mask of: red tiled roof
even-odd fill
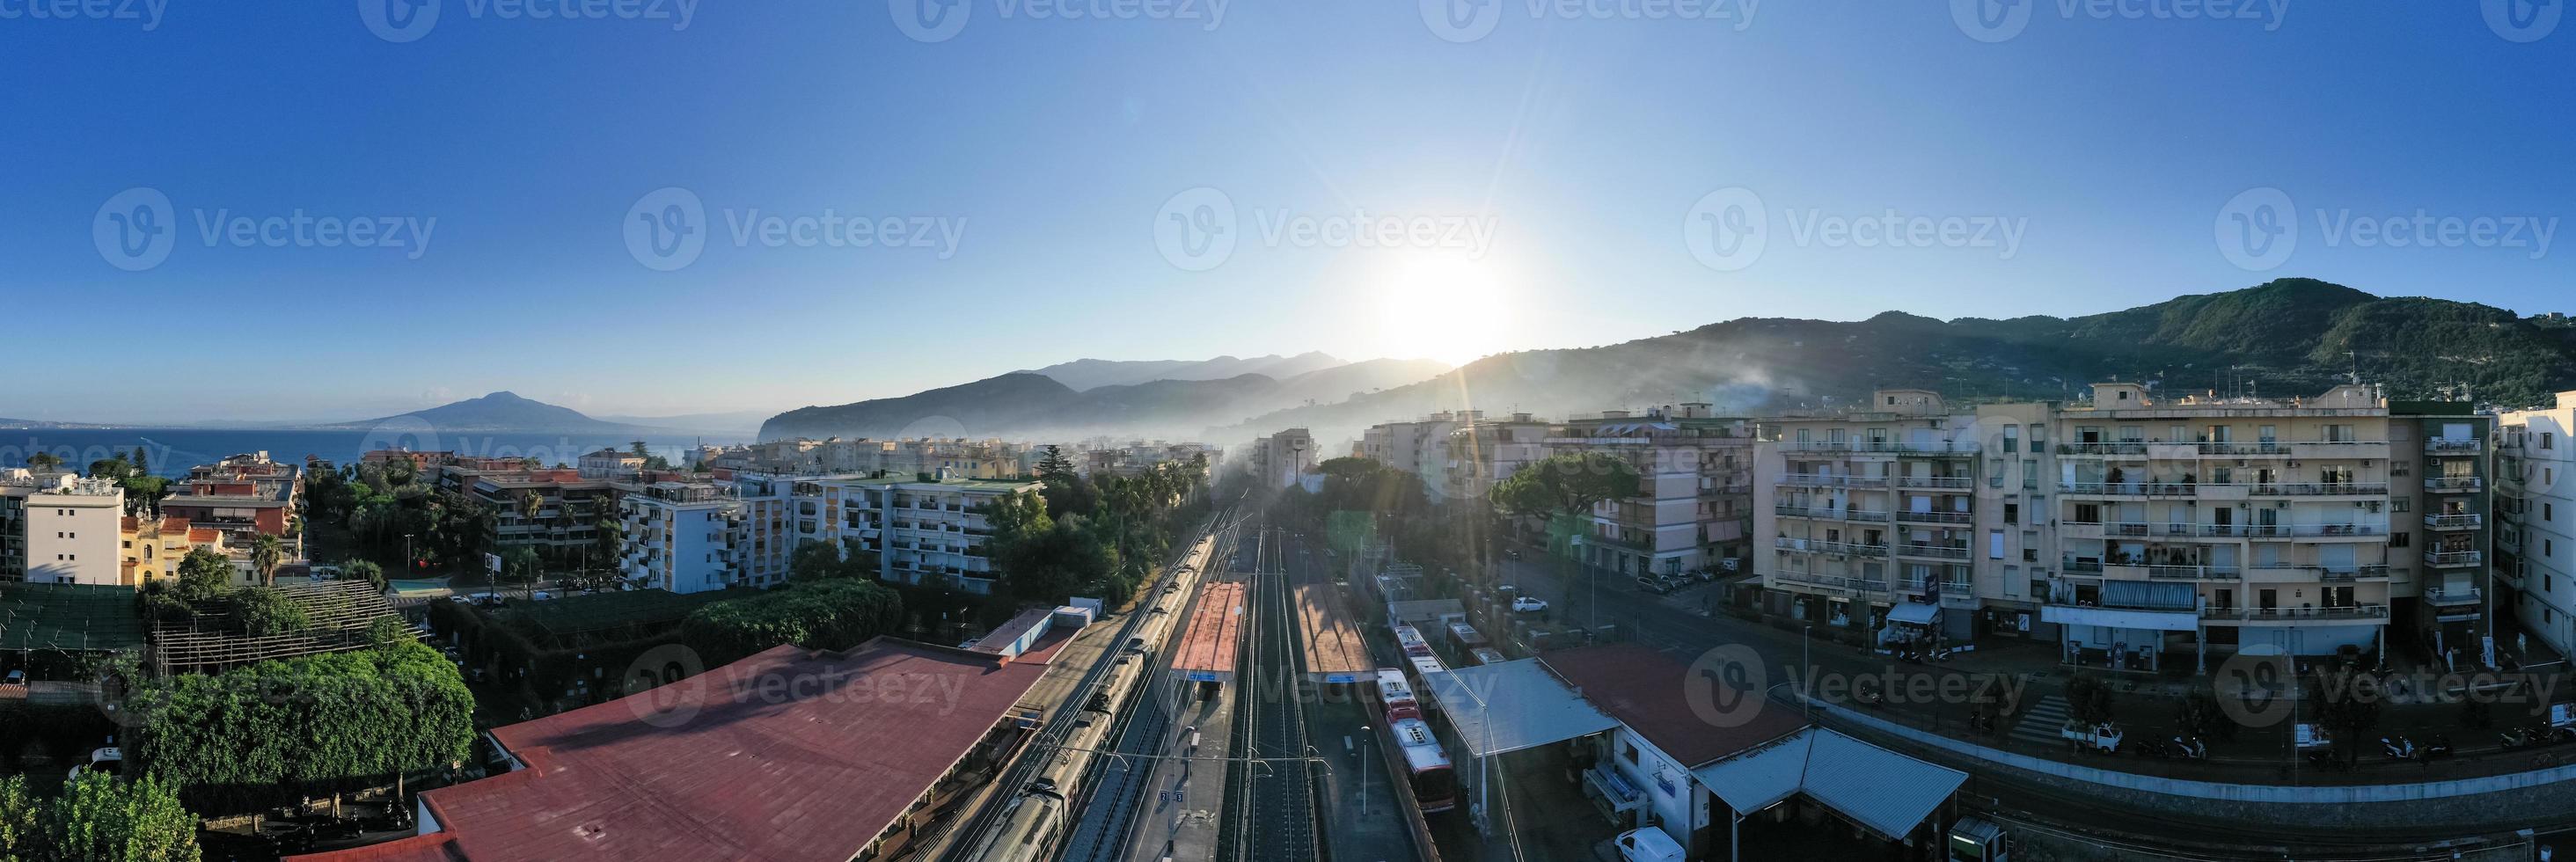
[[[422,797],[460,858],[484,862],[593,858],[756,859],[843,862],[863,850],[1002,720],[1046,670],[1040,663],[999,663],[993,656],[882,637],[840,655],[782,646],[654,691],[495,730],[494,735],[528,768],[427,793]],[[447,858],[413,847],[399,856],[315,856],[335,862],[372,859],[423,860]]]
[[[120,531],[129,533],[138,531],[140,524],[139,518],[132,516],[125,516],[120,519]]]
[[[1617,719],[1687,768],[1694,768],[1784,738],[1807,725],[1796,711],[1765,701],[1761,692],[1727,693],[1720,702],[1742,705],[1715,721],[1703,717],[1693,707],[1686,687],[1690,666],[1658,650],[1633,644],[1613,644],[1543,653],[1539,661],[1596,707]],[[1735,722],[1744,709],[1754,709],[1749,720]]]
[[[414,836],[398,840],[333,852],[283,857],[282,862],[309,860],[316,862],[461,862],[466,858],[458,848],[453,834],[442,832]]]
[[[202,544],[216,542],[222,532],[212,527],[191,527],[188,531],[189,541],[193,544]]]

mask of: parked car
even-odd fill
[[[27,674],[22,670],[10,670],[4,677],[0,677],[0,684],[22,687],[27,685],[28,681]]]
[[[2087,726],[2071,721],[2061,728],[2061,736],[2073,743],[2080,749],[2106,754],[2116,753],[2125,735],[2115,724],[2105,723]]]
[[[1544,600],[1523,596],[1516,596],[1512,602],[1512,610],[1516,613],[1533,613],[1546,611],[1550,605]]]
[[[1614,841],[1623,862],[1683,862],[1685,854],[1678,843],[1660,828],[1648,827],[1621,833]]]

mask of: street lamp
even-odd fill
[[[1597,591],[1598,583],[1597,573],[1582,561],[1583,536],[1578,533],[1569,536],[1569,558],[1572,563],[1582,567],[1589,583],[1589,597],[1588,602],[1589,628],[1595,630],[1587,633],[1587,639],[1597,636],[1598,620]]]

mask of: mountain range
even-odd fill
[[[1323,440],[1347,439],[1370,424],[1462,407],[1551,417],[1685,401],[1711,401],[1722,414],[1833,404],[1888,385],[1934,388],[1954,397],[2070,398],[2091,382],[2113,378],[2154,381],[2170,390],[2220,389],[2248,380],[2259,395],[2312,395],[2355,373],[2405,399],[2459,386],[2480,401],[2514,407],[2548,405],[2556,392],[2576,385],[2576,329],[2561,313],[2530,316],[2480,304],[2416,297],[2384,297],[2314,279],[2289,279],[2087,316],[1938,319],[1890,311],[1857,322],[1745,317],[1661,336],[1597,347],[1509,352],[1383,387],[1343,384],[1283,392],[1318,371],[1280,381],[1258,375],[1106,385],[1119,372],[1169,373],[1189,363],[1151,369],[1089,359],[901,397],[788,411],[763,424],[761,437],[883,435],[939,427],[976,436],[1037,437],[1092,434],[1160,435],[1228,442],[1303,425]],[[1391,378],[1422,370],[1380,367]]]
[[[1249,374],[1258,374],[1277,380],[1285,380],[1305,374],[1351,364],[1322,352],[1309,352],[1289,357],[1274,354],[1246,359],[1232,356],[1221,356],[1207,360],[1166,360],[1124,361],[1081,359],[1044,367],[1031,372],[1049,377],[1079,392],[1106,386],[1138,384],[1160,380],[1197,381],[1224,379]]]

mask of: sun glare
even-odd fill
[[[1383,355],[1398,357],[1424,357],[1460,365],[1501,349],[1512,317],[1516,292],[1490,257],[1479,259],[1466,254],[1416,253],[1390,268],[1366,300],[1377,307],[1377,340]]]

